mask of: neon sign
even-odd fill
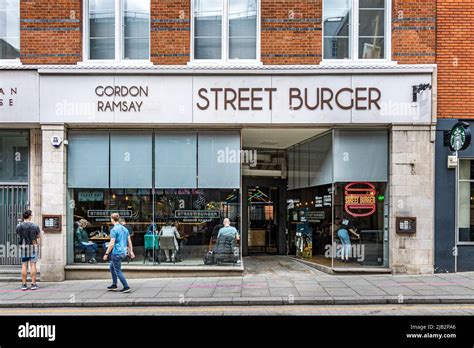
[[[346,212],[350,215],[354,217],[366,217],[371,215],[375,213],[376,209],[376,194],[375,185],[368,183],[351,183],[345,186],[344,199],[344,208]]]

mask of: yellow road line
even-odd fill
[[[389,305],[381,306],[349,307],[333,307],[329,306],[321,307],[301,307],[297,305],[286,305],[277,307],[269,306],[240,306],[218,307],[190,307],[186,306],[180,307],[109,307],[105,308],[93,307],[53,308],[30,309],[26,308],[18,309],[13,309],[5,308],[0,310],[0,315],[11,314],[37,314],[68,313],[87,313],[91,312],[98,313],[115,313],[119,314],[125,312],[142,313],[150,312],[157,313],[161,312],[174,313],[202,313],[247,311],[293,311],[301,311],[305,312],[310,311],[353,311],[357,312],[371,310],[369,311],[379,310],[383,311],[400,310],[425,310],[429,309],[444,310],[453,310],[470,309],[474,310],[474,305],[458,306],[460,305],[446,306],[417,306],[413,305],[399,306],[393,306]]]

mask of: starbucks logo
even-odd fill
[[[458,122],[452,127],[450,134],[450,147],[452,151],[458,151],[465,150],[470,144],[471,139],[471,135],[470,131],[469,124],[465,122]]]

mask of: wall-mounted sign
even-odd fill
[[[323,211],[308,211],[306,214],[307,221],[312,222],[320,222],[325,219],[325,212]]]
[[[315,207],[318,208],[322,208],[323,206],[323,197],[321,196],[315,196]]]
[[[304,88],[304,89],[293,86],[282,92],[289,101],[288,109],[293,110],[298,110],[302,109],[311,110],[337,109],[346,110],[354,109],[361,110],[381,109],[380,102],[382,94],[379,88],[373,87],[362,87],[352,88],[346,87],[338,89],[334,89],[329,87]],[[257,111],[264,110],[264,106],[270,111],[272,111],[274,95],[279,92],[278,88],[246,88],[199,88],[196,106],[201,110],[206,110],[212,108],[217,111],[231,110],[248,111]],[[219,103],[220,99],[224,103]]]
[[[324,195],[323,198],[323,206],[326,207],[331,207],[332,205],[332,196],[330,195]]]
[[[149,90],[148,86],[128,86],[124,85],[118,86],[107,85],[107,86],[100,85],[95,87],[95,95],[101,99],[97,103],[97,112],[140,112],[144,102],[136,98],[144,98],[149,96]]]
[[[356,183],[351,183],[345,186],[344,197],[344,206],[346,213],[354,217],[364,217],[372,215],[376,210],[376,194],[375,185],[368,183],[364,183],[354,182]]]
[[[40,87],[41,103],[29,103],[40,106],[40,123],[108,124],[140,124],[319,124],[374,123],[381,124],[404,123],[426,123],[431,121],[431,93],[426,92],[427,100],[426,104],[413,105],[409,91],[415,83],[431,83],[432,77],[431,72],[411,73],[324,74],[320,71],[313,74],[271,73],[266,71],[261,74],[239,75],[226,75],[221,72],[214,74],[196,74],[190,73],[137,75],[103,74],[40,74],[41,83],[31,84]],[[18,104],[26,104],[19,94],[24,92],[25,87],[18,85]],[[1,83],[6,86],[17,85],[13,75],[11,80]]]
[[[175,217],[178,218],[185,218],[204,219],[213,219],[220,218],[220,211],[216,210],[176,210],[175,213]]]
[[[132,217],[132,211],[130,210],[88,210],[87,212],[87,216],[91,218],[99,218],[110,217],[113,213],[117,213],[123,218],[128,218]]]
[[[42,218],[42,228],[45,233],[52,232],[61,232],[61,215],[43,215]]]
[[[416,233],[416,218],[414,217],[396,217],[396,232],[401,234],[405,233],[410,234]]]
[[[452,128],[450,132],[449,141],[449,146],[452,151],[459,151],[464,150],[468,148],[471,142],[471,133],[469,124],[466,122],[457,122]]]
[[[104,193],[100,191],[83,191],[78,193],[78,198],[79,202],[103,202],[104,198]]]

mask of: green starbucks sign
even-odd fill
[[[452,151],[459,151],[464,150],[468,148],[471,142],[471,133],[470,128],[468,123],[464,122],[457,122],[453,127],[450,132],[449,144]]]

